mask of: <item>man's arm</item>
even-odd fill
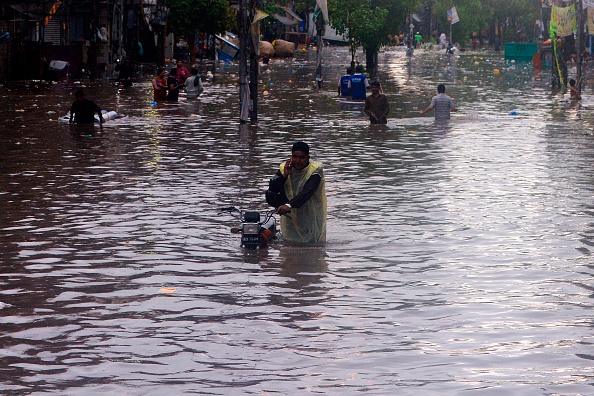
[[[97,113],[99,117],[100,124],[104,123],[104,120],[103,115],[99,106],[95,104],[95,110]]]
[[[379,113],[380,114],[376,114],[376,115],[378,119],[387,118],[387,116],[389,113],[389,104],[386,96],[384,95],[383,94],[383,99],[380,106]]]
[[[458,110],[455,106],[454,102],[452,99],[450,102],[450,111],[453,112],[457,112]]]
[[[420,113],[421,114],[427,113],[428,112],[432,110],[433,110],[435,101],[436,100],[432,99],[430,106],[425,109],[426,110],[421,110]]]
[[[304,186],[303,190],[292,199],[289,202],[290,206],[295,208],[299,208],[305,204],[313,195],[316,191],[321,181],[321,176],[317,174],[313,174],[307,181]]]

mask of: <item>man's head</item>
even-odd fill
[[[177,60],[176,64],[177,66],[177,68],[179,68],[183,67],[183,63],[182,60]]]
[[[357,65],[355,69],[355,72],[358,73],[363,73],[363,69],[364,70],[362,65]]]
[[[353,73],[352,67],[347,67],[346,72],[348,75],[354,74]]]
[[[445,93],[445,85],[443,84],[439,84],[437,88],[438,93]]]
[[[75,98],[78,100],[83,100],[85,95],[83,90],[81,89],[79,89],[75,91]]]
[[[307,143],[299,141],[293,144],[292,148],[292,152],[291,161],[292,165],[295,169],[300,170],[306,167],[309,163],[309,147]]]
[[[379,81],[373,81],[371,84],[372,93],[374,94],[379,93],[381,87],[381,83],[380,85]]]
[[[161,67],[157,69],[157,75],[162,78],[165,76],[165,69]]]
[[[191,75],[196,76],[198,75],[198,69],[196,68],[191,68],[190,73],[191,71]]]
[[[177,74],[177,68],[173,68],[171,69],[169,74],[172,76],[176,76]]]

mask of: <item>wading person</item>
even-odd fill
[[[159,68],[157,71],[157,77],[153,78],[152,83],[154,91],[154,101],[165,101],[167,98],[167,80],[165,77],[166,73],[164,68]]]
[[[118,80],[124,87],[128,87],[132,86],[132,79],[135,73],[134,68],[130,62],[130,58],[125,58],[122,64],[116,64],[115,71],[119,71]]]
[[[191,68],[191,76],[187,79],[185,83],[185,87],[187,95],[187,99],[194,99],[198,97],[203,91],[203,86],[200,75],[199,77],[197,68]]]
[[[351,94],[353,100],[365,100],[367,93],[367,88],[369,85],[369,81],[367,77],[363,73],[363,67],[359,64],[356,68],[355,73],[351,77]]]
[[[346,70],[346,74],[340,77],[338,84],[338,95],[345,97],[350,97],[351,95],[351,81],[352,69],[353,68],[349,67]]]
[[[420,114],[424,114],[432,110],[435,110],[435,119],[438,120],[450,119],[450,112],[457,111],[454,105],[453,99],[444,93],[446,89],[444,84],[439,84],[437,88],[438,94],[433,97],[430,106],[424,110],[420,110]]]
[[[172,68],[167,79],[167,85],[168,91],[166,99],[169,102],[177,102],[179,97],[179,90],[181,86],[179,82],[176,68]]]
[[[190,72],[184,65],[183,67],[183,63],[181,60],[177,60],[176,64],[177,74],[177,78],[180,84],[185,84],[186,78],[187,80],[190,76]]]
[[[84,97],[84,92],[82,89],[78,89],[75,93],[75,97],[76,99],[73,103],[70,110],[70,123],[76,122],[78,124],[92,124],[95,122],[94,115],[96,113],[98,114],[100,123],[103,123],[104,121],[101,110],[98,105],[94,102]]]
[[[365,102],[364,111],[369,117],[371,124],[387,124],[387,116],[389,112],[389,104],[386,95],[380,92],[381,84],[377,81],[371,82],[371,87],[372,93],[367,97]]]
[[[326,222],[327,204],[325,192],[325,182],[322,163],[310,160],[309,147],[305,142],[297,142],[293,144],[291,158],[280,164],[279,170],[270,180],[266,198],[267,203],[277,209],[277,213],[281,215],[281,229],[284,239],[294,242],[309,243],[324,242],[326,238]]]

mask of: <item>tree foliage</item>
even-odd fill
[[[526,36],[531,36],[534,21],[540,18],[541,0],[456,0],[455,6],[461,22],[452,25],[452,30],[455,41],[464,45],[470,40],[472,32],[477,32],[498,26],[502,29],[504,38],[514,36],[519,32],[530,33]],[[444,28],[449,26],[446,16],[446,11],[452,7],[452,0],[437,0],[433,6],[433,13],[437,18],[439,25]]]
[[[193,38],[194,33],[201,32],[211,34],[218,34],[227,30],[232,24],[232,11],[227,0],[166,0],[166,4],[169,9],[169,13],[167,21],[168,28],[177,36],[189,38]]]
[[[418,0],[328,0],[330,24],[336,31],[347,39],[350,47],[353,61],[356,49],[359,45],[363,47],[367,55],[367,67],[373,69],[375,65],[374,60],[378,51],[389,42],[389,35],[399,33],[401,25],[406,15],[414,10],[418,5]]]

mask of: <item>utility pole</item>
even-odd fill
[[[250,27],[248,15],[248,11],[247,2],[250,0],[240,0],[239,5],[238,23],[239,31],[239,77],[240,99],[240,122],[244,123],[248,121],[249,114],[250,96],[248,81],[248,43]]]
[[[580,0],[576,0],[576,5],[577,13],[576,17],[577,27],[577,31],[576,50],[577,54],[576,83],[578,93],[577,97],[580,98],[581,96],[582,78],[582,65],[583,61],[582,56],[582,44],[583,22],[583,2]]]
[[[323,38],[325,31],[325,26],[326,22],[324,18],[323,12],[320,12],[317,17],[315,21],[316,29],[316,41],[317,46],[316,65],[316,79],[317,87],[321,89],[323,79],[322,76],[322,56],[324,43],[323,42]]]
[[[255,16],[256,14],[256,7],[260,8],[259,0],[251,0],[249,22],[250,20],[250,31],[251,37],[249,49],[250,61],[250,77],[249,88],[251,105],[250,122],[253,124],[257,124],[258,112],[258,82],[259,66],[258,62],[259,54],[260,26],[260,20],[256,20]]]

